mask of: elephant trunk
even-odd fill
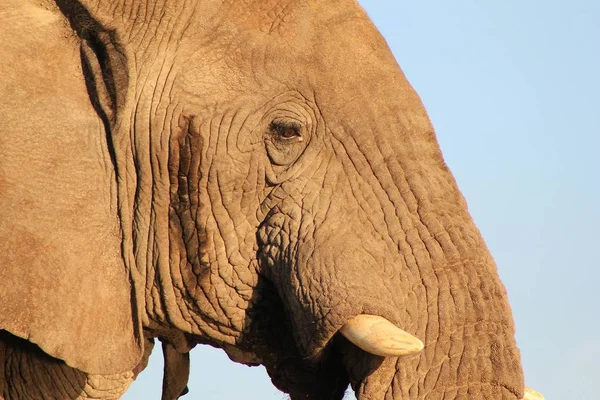
[[[263,237],[284,246],[265,245],[263,249],[268,266],[267,276],[274,282],[291,322],[295,340],[301,354],[316,361],[325,349],[337,339],[349,380],[360,399],[414,399],[451,397],[457,399],[486,398],[515,400],[523,398],[523,379],[519,353],[514,338],[514,328],[505,290],[499,279],[494,263],[481,237],[461,201],[442,207],[422,201],[416,214],[408,212],[395,220],[403,229],[391,230],[392,217],[377,225],[373,218],[377,211],[366,212],[352,196],[331,192],[327,217],[320,221],[306,215],[293,217],[293,211],[277,213],[264,226]],[[338,337],[355,317],[365,314],[383,317],[411,337],[424,344],[424,349],[416,354],[384,358],[371,355]],[[387,213],[405,212],[397,208],[388,207]],[[353,340],[364,350],[377,354]],[[319,196],[328,196],[325,189]]]
[[[300,354],[315,361],[334,343],[339,350],[350,382],[360,399],[414,399],[450,397],[456,399],[486,398],[515,400],[523,398],[523,378],[519,352],[514,337],[514,327],[505,289],[500,281],[494,262],[467,210],[466,204],[442,158],[431,130],[417,141],[376,147],[360,146],[360,137],[349,140],[340,139],[340,163],[331,162],[317,191],[308,183],[301,192],[283,188],[291,195],[271,211],[259,233],[265,275],[274,283],[288,316]],[[358,315],[370,315],[382,317],[425,345],[419,354],[384,358],[367,354],[336,334]]]
[[[479,399],[522,399],[524,395],[523,379],[519,353],[514,340],[514,330],[510,321],[506,302],[502,300],[504,293],[503,287],[489,285],[481,274],[461,272],[457,274],[448,269],[435,271],[435,287],[424,280],[426,300],[428,311],[424,316],[425,331],[418,329],[416,335],[423,338],[425,346],[421,353],[397,358],[387,358],[373,369],[352,373],[352,368],[348,368],[351,381],[358,399],[424,399],[428,398]],[[464,271],[472,268],[482,271],[484,265],[465,260],[460,269]],[[356,365],[361,356],[355,354],[345,359],[346,366]]]

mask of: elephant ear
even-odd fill
[[[14,6],[2,11],[10,23],[0,24],[0,37],[12,38],[5,42],[0,59],[0,186],[0,328],[36,344],[49,355],[63,360],[70,366],[93,374],[112,374],[133,370],[143,354],[140,322],[130,275],[123,260],[122,233],[117,207],[117,186],[105,122],[101,119],[91,103],[84,76],[78,42],[59,11],[15,1]]]

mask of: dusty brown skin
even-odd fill
[[[180,1],[42,1],[0,0],[0,330],[0,396],[6,400],[32,398],[118,398],[145,365],[155,337],[162,339],[167,357],[163,399],[177,398],[187,379],[187,352],[199,342],[223,348],[237,362],[265,365],[275,385],[295,399],[340,399],[349,382],[360,399],[521,399],[525,388],[509,305],[493,261],[443,158],[423,105],[403,75],[382,37],[355,1],[196,0]],[[368,355],[336,333],[351,318],[359,314],[381,315],[425,343],[422,353],[397,359]]]

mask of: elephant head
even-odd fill
[[[45,352],[84,372],[110,374],[133,370],[144,353],[145,338],[159,337],[183,354],[199,342],[224,349],[234,361],[265,366],[275,385],[295,398],[340,399],[349,383],[360,399],[488,398],[517,400],[524,396],[523,374],[507,297],[494,263],[445,162],[423,105],[400,69],[383,39],[355,0],[312,1],[266,0],[162,0],[128,1],[60,0],[44,9],[15,12],[32,20],[17,31],[36,30],[25,39],[45,48],[24,53],[11,50],[12,75],[2,81],[14,96],[4,99],[3,136],[0,183],[2,263],[7,266],[0,274],[0,328],[38,344]],[[3,0],[17,9],[22,2]],[[49,71],[59,78],[43,81]]]

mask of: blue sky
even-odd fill
[[[423,1],[361,0],[362,4],[386,38],[407,77],[421,96],[435,127],[444,154],[469,204],[469,208],[495,258],[512,306],[528,385],[542,392],[548,400],[588,400],[599,398],[597,390],[600,377],[600,174],[600,50],[600,2],[589,0],[554,1],[510,0],[500,2],[427,0]],[[285,395],[273,388],[262,368],[250,368],[232,363],[219,350],[204,347],[193,350],[189,400],[252,399],[285,399]],[[158,345],[149,367],[136,381],[124,399],[159,399],[162,376],[160,349]]]

